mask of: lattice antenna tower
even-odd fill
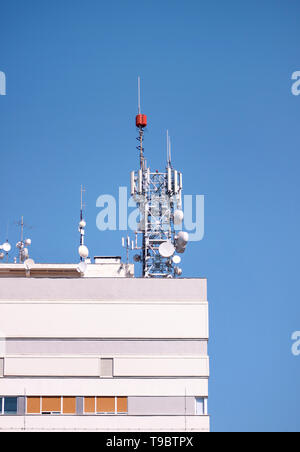
[[[184,253],[188,240],[188,234],[180,230],[183,221],[182,200],[182,191],[183,185],[182,173],[172,168],[171,155],[171,139],[167,131],[167,161],[165,170],[152,172],[145,159],[144,138],[144,132],[147,125],[147,116],[142,113],[141,106],[140,76],[138,82],[138,113],[136,117],[136,126],[139,132],[137,149],[139,152],[140,168],[136,171],[131,172],[131,195],[139,208],[140,212],[140,220],[136,234],[135,250],[139,250],[140,254],[135,254],[134,261],[142,263],[142,275],[146,278],[170,278],[182,275],[182,269],[177,266],[181,261],[179,254]],[[141,236],[141,246],[138,245],[137,236]]]

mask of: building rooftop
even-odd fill
[[[48,263],[46,264],[34,263],[29,270],[24,264],[0,263],[0,278],[18,277],[37,278],[110,278],[130,278],[134,277],[134,264],[123,264],[120,257],[97,257],[94,264],[88,262],[84,267],[84,273],[78,264],[56,264]]]

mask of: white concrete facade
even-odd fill
[[[128,277],[99,277],[99,270],[90,268],[89,277],[83,278],[76,276],[74,268],[54,269],[55,277],[41,267],[36,275],[16,275],[16,269],[0,264],[0,334],[5,343],[0,349],[0,409],[0,430],[59,431],[209,431],[209,420],[207,404],[209,371],[209,359],[207,353],[207,343],[209,336],[206,279],[140,279]],[[30,413],[29,403],[36,404],[36,398],[60,398],[76,402],[76,409],[72,415],[54,414]],[[110,403],[115,398],[116,410],[108,416],[101,404]],[[17,398],[17,413],[8,413],[9,399]],[[95,413],[86,411],[91,399],[95,399]],[[203,409],[201,413],[196,408],[197,399]],[[98,273],[98,277],[90,276]]]

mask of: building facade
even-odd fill
[[[96,258],[94,264],[88,264],[84,275],[79,273],[76,265],[50,265],[36,264],[28,271],[22,264],[0,264],[0,431],[116,431],[128,432],[175,431],[209,432],[208,397],[209,362],[207,347],[209,334],[208,323],[207,279],[156,279],[134,278],[134,266],[121,264],[119,258]]]

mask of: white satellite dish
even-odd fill
[[[85,228],[86,227],[86,223],[85,220],[81,220],[79,224],[80,229],[81,228]]]
[[[87,264],[86,262],[82,262],[78,265],[77,270],[77,271],[83,275],[84,275],[87,269]]]
[[[4,253],[0,253],[0,260],[3,260],[5,256],[5,254]]]
[[[26,246],[30,246],[32,242],[31,239],[30,240],[29,238],[25,240],[25,244]]]
[[[89,251],[87,247],[85,245],[81,245],[78,250],[79,256],[84,259],[87,259],[89,255]]]
[[[5,253],[9,253],[10,252],[12,247],[11,246],[8,242],[7,242],[3,244],[1,248],[2,248]]]
[[[179,225],[183,222],[184,216],[184,214],[182,210],[176,210],[174,213],[174,223],[175,225]]]
[[[159,252],[162,257],[167,258],[172,257],[175,252],[175,248],[172,243],[168,241],[163,243],[159,246]]]
[[[35,263],[34,260],[30,259],[28,259],[24,262],[24,266],[26,270],[30,270],[34,267]]]
[[[173,263],[176,264],[180,264],[181,262],[181,257],[177,255],[175,255],[172,260],[173,260]]]

